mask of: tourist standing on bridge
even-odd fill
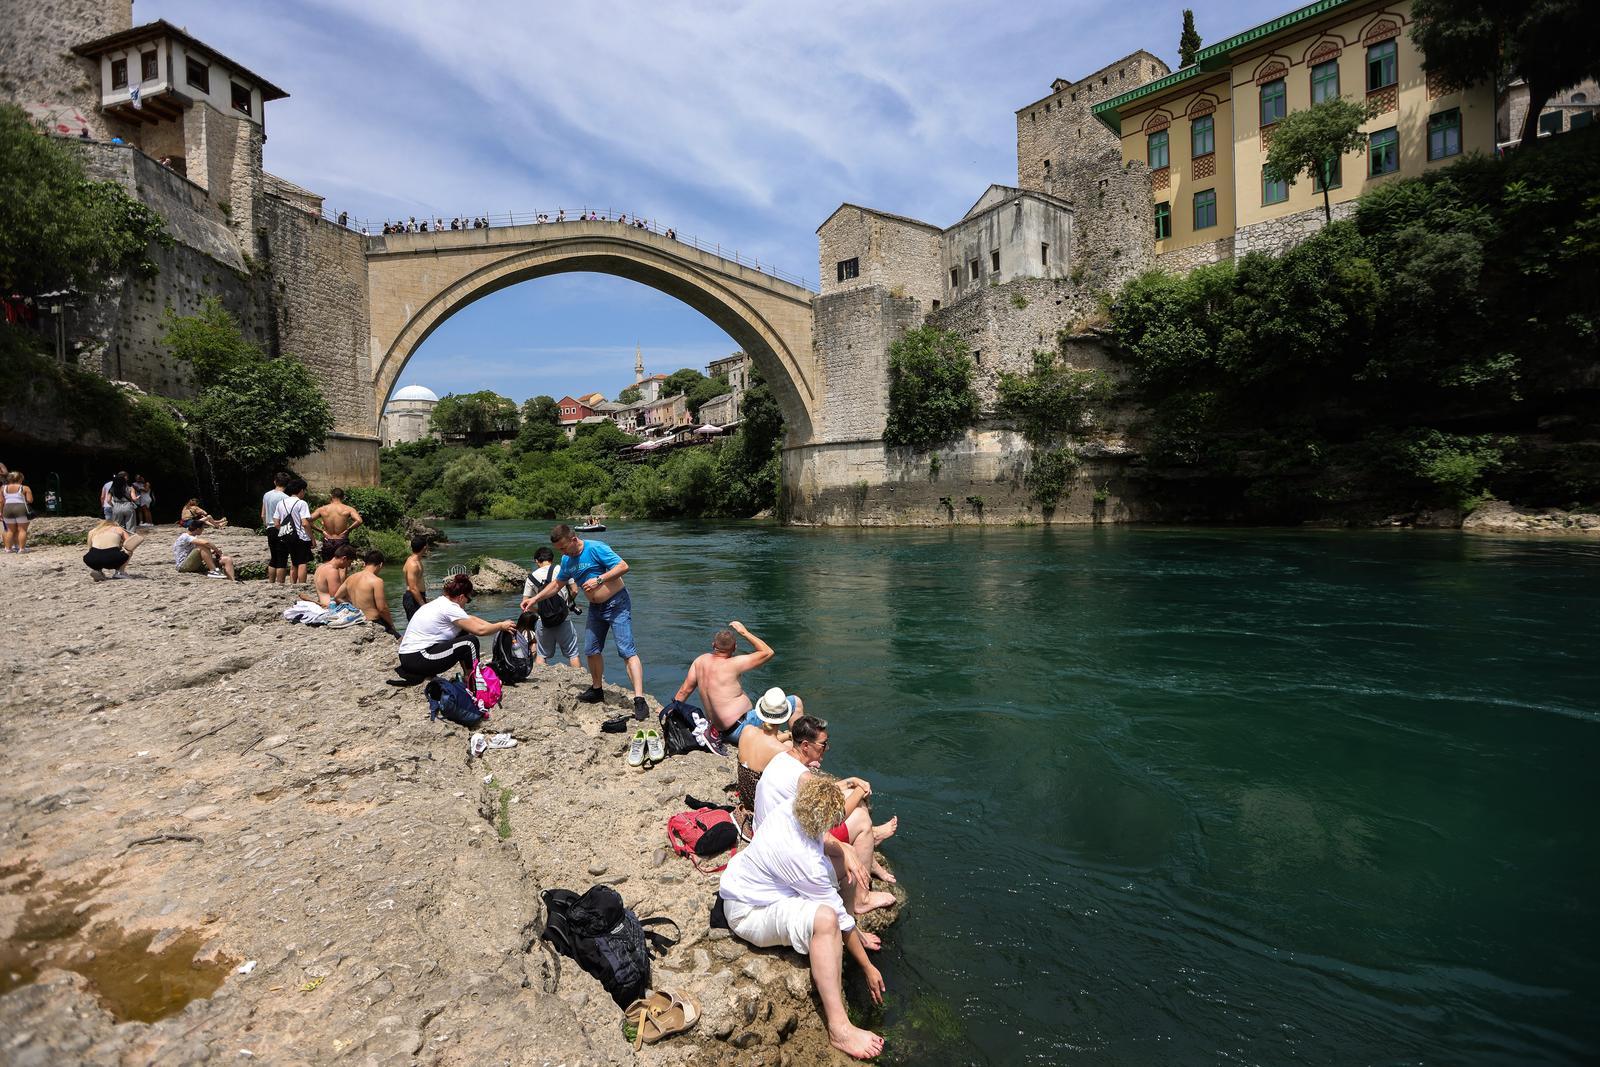
[[[542,600],[560,595],[567,581],[576,581],[591,604],[587,617],[586,657],[593,685],[577,698],[582,702],[599,704],[603,699],[603,648],[607,634],[614,632],[617,653],[623,660],[634,691],[633,708],[636,720],[648,719],[649,711],[644,697],[642,665],[634,644],[631,626],[631,598],[622,581],[630,566],[602,541],[581,539],[569,525],[562,523],[551,529],[550,540],[564,558],[553,580],[523,605],[525,610],[533,608]]]

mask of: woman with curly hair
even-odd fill
[[[851,1024],[843,1001],[842,962],[845,949],[863,970],[873,1002],[882,1003],[884,979],[866,954],[880,945],[877,937],[861,933],[843,903],[822,843],[829,830],[845,820],[845,800],[836,777],[814,771],[801,782],[795,797],[770,813],[748,848],[733,857],[722,877],[719,891],[728,925],[735,935],[758,948],[786,945],[810,957],[810,968],[823,1008],[831,1045],[857,1059],[872,1059],[883,1050],[883,1038]]]

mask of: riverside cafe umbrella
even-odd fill
[[[710,424],[699,426],[694,432],[699,435],[715,435],[722,432],[720,427]]]

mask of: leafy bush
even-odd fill
[[[384,553],[387,563],[395,565],[396,569],[410,553],[409,544],[405,535],[396,530],[370,528],[364,523],[351,534],[351,545],[361,552],[374,548]]]
[[[886,443],[926,450],[955,438],[975,422],[979,412],[977,396],[972,385],[972,363],[960,335],[928,325],[910,331],[890,345],[888,414],[884,437]]]
[[[345,490],[345,502],[361,513],[365,526],[386,530],[399,528],[405,516],[405,501],[392,489],[380,487],[352,487]]]
[[[454,518],[468,517],[485,510],[492,495],[499,491],[502,481],[500,470],[486,457],[476,451],[457,457],[443,472],[440,488],[448,503],[447,515]]]
[[[1101,371],[1071,369],[1054,353],[1040,350],[1033,353],[1033,368],[1024,374],[1001,371],[998,383],[999,406],[1001,413],[1014,419],[1029,442],[1039,446],[1053,445],[1068,436],[1093,428],[1093,408],[1110,400],[1112,392],[1111,380]]]

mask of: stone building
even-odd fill
[[[944,303],[948,303],[977,286],[999,284],[1023,278],[1066,277],[1072,257],[1073,212],[1069,205],[1051,195],[1000,185],[991,185],[960,221],[940,235],[940,276],[944,284]]]
[[[1320,228],[1324,221],[1321,188],[1307,179],[1285,184],[1265,181],[1262,168],[1276,123],[1288,113],[1340,95],[1370,104],[1379,111],[1365,126],[1367,151],[1344,156],[1331,179],[1330,201],[1347,213],[1361,194],[1381,182],[1451,164],[1466,153],[1494,151],[1495,96],[1491,86],[1458,87],[1424,72],[1421,53],[1409,38],[1410,4],[1405,0],[1322,0],[1200,50],[1193,65],[1129,89],[1092,106],[1093,115],[1120,137],[1123,162],[1148,166],[1153,217],[1150,232],[1158,265],[1180,270],[1257,250],[1280,251]]]
[[[1584,128],[1594,123],[1596,110],[1600,105],[1600,84],[1593,78],[1587,78],[1557,93],[1540,112],[1537,124],[1537,136],[1546,137]],[[1496,140],[1502,151],[1520,145],[1522,129],[1529,105],[1529,92],[1525,80],[1518,78],[1511,82],[1502,96],[1496,117]]]
[[[403,387],[395,392],[383,412],[382,443],[384,447],[421,440],[433,435],[430,428],[431,415],[439,400],[438,396],[426,387],[414,384]]]
[[[724,426],[737,421],[741,416],[744,396],[749,387],[752,362],[747,354],[741,351],[707,364],[706,370],[707,378],[724,377],[730,388],[730,392],[703,404],[698,413],[698,422]]]

